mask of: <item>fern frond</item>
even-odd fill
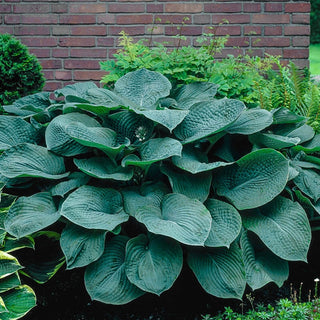
[[[305,98],[306,101],[308,105],[308,119],[307,123],[311,126],[312,126],[314,130],[318,133],[320,133],[320,90],[316,85],[312,84],[312,86]]]

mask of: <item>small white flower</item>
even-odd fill
[[[315,282],[319,282],[320,280],[319,278],[314,279]]]

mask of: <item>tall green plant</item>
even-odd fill
[[[184,85],[174,91],[168,79],[159,73],[141,69],[125,75],[116,82],[113,90],[99,88],[91,82],[69,85],[55,92],[59,100],[52,102],[44,92],[42,101],[37,94],[22,99],[4,109],[10,115],[0,116],[0,121],[7,124],[0,135],[0,173],[5,192],[18,196],[4,218],[4,228],[11,236],[19,239],[30,235],[35,236],[44,229],[53,232],[61,231],[60,244],[68,269],[85,267],[85,287],[92,299],[111,304],[125,304],[147,293],[159,295],[172,287],[186,262],[204,289],[210,294],[224,298],[241,298],[247,284],[255,290],[272,281],[281,286],[288,276],[288,261],[306,261],[311,235],[308,217],[302,205],[315,216],[319,214],[319,136],[305,123],[306,119],[283,108],[269,111],[258,108],[247,109],[242,101],[225,98],[216,100],[217,86],[207,82]]]

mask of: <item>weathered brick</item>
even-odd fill
[[[203,27],[191,26],[183,26],[179,31],[177,27],[172,26],[168,26],[166,27],[165,28],[165,35],[176,35],[180,34],[183,35],[200,35],[203,33],[202,28]]]
[[[90,35],[95,36],[106,35],[107,33],[107,28],[104,26],[71,26],[71,35],[73,36],[77,36]]]
[[[306,13],[310,12],[311,7],[310,4],[311,3],[307,3],[303,2],[305,3],[286,3],[285,6],[285,12],[296,12],[301,13],[305,12]]]
[[[252,19],[252,23],[263,24],[269,24],[267,23],[276,24],[286,24],[290,22],[290,15],[288,14],[253,14]]]
[[[310,35],[310,26],[300,26],[296,25],[298,26],[285,26],[284,33],[286,35]]]
[[[63,82],[51,81],[50,82],[46,82],[46,83],[43,89],[44,91],[48,91],[50,92],[54,91],[58,89],[61,89],[64,85],[61,83]],[[47,76],[46,79],[48,79]]]
[[[278,36],[283,34],[283,30],[282,26],[265,26],[264,29],[264,35],[269,36],[275,36],[279,35]]]
[[[22,39],[21,37],[21,42],[28,46],[29,47],[52,47],[57,46],[57,39],[53,37],[23,37]]]
[[[310,22],[310,15],[308,14],[292,14],[292,23],[295,24],[309,24]]]
[[[119,35],[120,32],[123,31],[132,36],[137,35],[144,35],[145,33],[145,27],[143,26],[120,26],[110,26],[108,30],[109,30],[108,34],[113,35]]]
[[[72,80],[72,71],[68,70],[59,70],[55,71],[55,79],[58,80],[64,80],[64,81],[68,80]]]
[[[262,31],[262,27],[260,26],[244,26],[243,31],[244,35],[261,35]]]
[[[119,24],[123,24],[127,25],[134,24],[149,24],[153,22],[153,18],[151,15],[143,14],[141,15],[120,15],[116,16],[116,23]]]
[[[59,40],[59,46],[64,47],[91,47],[95,46],[95,40],[94,38],[82,37],[61,37]]]
[[[308,36],[296,36],[292,38],[292,45],[295,47],[308,47],[310,44],[310,37]]]
[[[221,13],[240,13],[242,10],[242,4],[239,2],[235,3],[220,3],[204,4],[204,12]]]
[[[211,22],[211,15],[205,14],[198,14],[193,16],[193,22],[196,24],[210,24]]]
[[[283,10],[283,5],[282,3],[274,2],[268,2],[270,3],[265,3],[265,6],[264,7],[266,12],[282,12]]]
[[[145,11],[145,6],[143,3],[135,4],[114,3],[108,5],[108,12],[113,13],[141,13]]]
[[[54,72],[53,70],[44,70],[43,68],[43,73],[45,78],[48,80],[53,80],[55,79]]]
[[[53,26],[52,29],[52,34],[55,35],[69,35],[70,33],[70,26],[66,26],[64,25],[62,26]]]
[[[212,23],[215,24],[224,23],[222,22],[226,21],[231,24],[239,24],[250,23],[250,15],[248,14],[232,14],[226,15],[218,14],[212,16]]]
[[[172,13],[199,13],[203,11],[203,5],[199,3],[184,3],[179,2],[175,3],[166,3],[165,6],[165,12]]]
[[[115,43],[114,38],[108,37],[100,37],[98,38],[97,39],[97,45],[100,47],[110,47],[114,46]]]
[[[53,15],[47,16],[49,15],[39,15],[41,14],[33,15],[16,15],[12,14],[14,15],[6,15],[5,18],[5,23],[8,24],[31,24],[36,25],[34,24],[44,25],[51,24],[53,25],[58,23],[58,16]]]
[[[243,12],[261,12],[261,4],[257,3],[243,3]]]
[[[60,24],[94,24],[96,23],[96,19],[95,15],[61,15],[60,18]]]
[[[41,64],[44,69],[58,69],[62,68],[62,62],[61,60],[53,59],[49,60],[45,59],[47,60],[42,60]]]
[[[219,36],[230,35],[241,35],[241,26],[227,26],[221,25],[223,26],[219,26],[215,29],[210,29],[210,27],[207,27],[203,30],[207,33],[213,33]]]
[[[68,11],[68,5],[66,4],[51,4],[51,12],[54,13],[67,13]]]
[[[230,37],[227,42],[225,46],[228,47],[248,47],[250,43],[250,41],[249,37]]]
[[[283,57],[286,58],[293,59],[297,58],[301,59],[303,58],[307,59],[309,55],[309,49],[284,49],[283,52]]]
[[[157,21],[157,24],[183,24],[181,23],[187,24],[191,24],[192,22],[192,16],[190,15],[172,15],[160,14],[162,15],[157,14],[156,16],[155,14],[155,21]]]
[[[95,70],[97,71],[85,70],[74,70],[73,72],[74,76],[74,80],[79,81],[84,80],[88,81],[89,80],[94,80],[98,81],[101,80],[102,76],[103,76],[107,73],[105,71]]]
[[[38,58],[50,58],[50,53],[51,53],[49,48],[31,48],[30,47],[29,52],[33,54]]]
[[[36,3],[38,4],[20,4],[22,3],[13,5],[13,12],[16,13],[49,13],[51,9],[50,4],[40,3],[42,4]]]
[[[107,14],[105,15],[98,15],[97,18],[97,23],[100,24],[115,24],[116,22],[116,15]]]
[[[99,4],[95,3],[97,4],[71,4],[69,7],[69,12],[72,13],[82,13],[86,14],[91,13],[103,13],[107,12],[107,9],[106,4]]]
[[[12,11],[12,6],[9,4],[0,4],[0,13],[11,13]]]
[[[146,7],[146,11],[149,13],[162,13],[164,10],[164,5],[162,4],[147,4]]]
[[[48,26],[43,26],[40,28],[37,26],[25,25],[27,26],[17,26],[14,28],[15,32],[15,35],[19,36],[28,35],[50,35],[50,27]]]
[[[64,64],[65,69],[79,69],[83,70],[84,69],[95,70],[99,70],[100,68],[99,61],[97,60],[83,60],[75,59],[77,60],[69,59],[65,61]]]
[[[69,52],[68,48],[52,48],[52,57],[57,58],[68,58],[69,56]]]
[[[14,34],[14,26],[12,26],[0,25],[0,34],[8,33],[10,34]],[[0,23],[1,21],[1,16],[0,18]]]
[[[286,47],[290,46],[290,39],[287,37],[263,37],[259,38],[253,37],[252,40],[252,46],[257,47]]]
[[[104,48],[89,48],[91,49],[85,48],[71,48],[70,51],[70,57],[73,58],[79,58],[83,57],[90,58],[102,58],[102,59],[107,57],[107,50]]]

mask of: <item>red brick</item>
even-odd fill
[[[292,45],[295,47],[308,47],[310,44],[310,37],[308,36],[297,36],[292,38]]]
[[[264,29],[264,35],[268,36],[272,36],[273,34],[273,36],[282,35],[283,33],[282,27],[280,26],[265,26]]]
[[[165,35],[176,35],[180,34],[185,35],[200,35],[204,32],[202,32],[202,27],[192,26],[184,26],[179,30],[178,31],[177,27],[169,26],[167,27],[165,27]]]
[[[295,65],[301,69],[305,68],[309,68],[310,67],[309,64],[309,60],[307,59],[291,59],[289,60],[295,64]]]
[[[292,14],[292,23],[295,24],[309,24],[310,22],[310,15],[308,14]]]
[[[22,42],[29,47],[52,47],[57,45],[57,39],[53,37],[23,37],[25,38],[21,38],[21,42]]]
[[[55,79],[58,80],[72,80],[72,71],[65,71],[57,70],[55,73]]]
[[[290,39],[287,37],[268,37],[254,38],[253,36],[252,41],[252,46],[259,47],[285,47],[290,46]],[[260,40],[258,41],[255,40]]]
[[[286,3],[285,6],[285,12],[291,12],[304,13],[302,12],[309,13],[311,8],[309,1],[308,3],[304,2],[305,3]]]
[[[283,52],[283,57],[286,58],[292,59],[297,58],[303,58],[307,59],[309,55],[309,49],[284,49]]]
[[[282,56],[283,52],[283,50],[279,48],[266,48],[265,50],[265,54],[271,55],[274,56]]]
[[[243,49],[237,48],[229,49],[231,48],[224,48],[221,53],[217,53],[215,54],[215,58],[224,58],[230,55],[237,57],[237,56],[242,55],[243,55],[244,51]]]
[[[116,16],[116,23],[119,24],[127,24],[125,25],[134,24],[151,24],[153,21],[153,17],[150,15],[145,14],[141,15],[120,15]]]
[[[71,26],[71,35],[79,36],[84,35],[92,35],[94,36],[105,35],[107,34],[107,30],[106,27],[102,26]]]
[[[8,33],[10,34],[14,34],[14,27],[12,26],[6,26],[0,25],[0,34]],[[1,16],[0,18],[0,23],[1,21]]]
[[[244,35],[261,35],[262,29],[262,27],[258,26],[244,26],[243,33],[244,31]]]
[[[179,2],[177,3],[166,3],[165,6],[165,12],[172,13],[176,12],[177,13],[198,13],[202,12],[203,8],[203,5],[199,3],[183,3]]]
[[[239,2],[235,3],[222,3],[204,4],[204,10],[205,12],[222,13],[238,13],[242,11],[242,4]]]
[[[156,15],[155,18],[158,24],[183,24],[181,23],[187,24],[191,24],[192,22],[192,16],[190,15],[168,15],[162,14],[164,15]]]
[[[248,48],[250,49],[245,49],[245,54],[249,54],[247,55],[254,57],[260,56],[258,57],[263,57],[264,55],[263,49],[254,49]]]
[[[147,4],[146,7],[146,11],[152,13],[160,13],[164,11],[164,5],[162,4]]]
[[[96,23],[96,19],[95,15],[61,15],[60,18],[60,24],[94,24]]]
[[[69,57],[69,50],[66,48],[53,48],[52,51],[52,57],[59,58],[65,58]]]
[[[285,26],[284,34],[287,35],[310,35],[310,26]]]
[[[226,35],[241,35],[241,26],[221,26],[217,27],[214,33],[217,35],[221,36]],[[209,29],[207,33],[210,33],[210,31]]]
[[[227,42],[226,45],[226,47],[248,47],[250,43],[249,37],[230,37]]]
[[[63,87],[62,83],[60,82],[55,82],[51,81],[46,83],[43,89],[44,91],[48,91],[50,92],[54,91]]]
[[[264,7],[266,12],[282,12],[283,10],[283,4],[281,3],[275,2],[271,2],[269,3],[265,3],[265,7]]]
[[[194,15],[193,18],[193,22],[196,24],[210,24],[211,22],[211,15],[205,14],[197,14],[199,15]]]
[[[145,33],[145,27],[143,26],[129,26],[124,27],[116,26],[110,26],[109,29],[109,34],[112,35],[119,35],[120,32],[123,31],[129,35],[133,36],[136,35],[144,35]]]
[[[107,12],[106,5],[107,4],[99,4],[95,3],[97,4],[73,4],[69,5],[69,12],[72,13],[82,13],[86,14],[91,13],[103,13]]]
[[[290,22],[290,15],[288,14],[254,14],[252,17],[252,23],[265,24],[271,23],[272,24],[286,24]]]
[[[38,24],[42,25],[47,24],[51,24],[53,25],[58,23],[58,17],[53,15],[47,16],[49,15],[41,15],[37,14],[39,15],[6,15],[5,18],[5,23],[8,24],[34,24],[32,25]]]
[[[53,80],[55,79],[54,72],[53,70],[43,70],[43,72],[45,79],[49,80]]]
[[[30,47],[29,52],[33,54],[38,58],[49,58],[50,56],[50,49],[44,48],[31,48]]]
[[[95,70],[97,71],[78,70],[74,70],[74,80],[87,80],[85,81],[92,80],[97,80],[97,81],[101,80],[102,76],[106,75],[106,73],[105,71]]]
[[[70,35],[70,26],[67,26],[63,25],[61,26],[52,26],[52,34],[55,35]]]
[[[222,15],[218,14],[220,15],[213,15],[212,18],[212,23],[215,24],[223,23],[225,20],[229,22],[231,24],[237,24],[250,23],[250,15],[248,14],[238,14]]]
[[[100,47],[110,47],[114,46],[115,42],[114,44],[114,38],[108,37],[101,37],[97,38],[97,46]]]
[[[19,36],[24,35],[50,35],[50,27],[48,26],[41,26],[43,27],[36,26],[27,25],[23,26],[16,26],[15,29],[15,35]]]
[[[143,4],[126,4],[112,3],[114,4],[109,4],[108,8],[108,12],[113,13],[140,13],[145,11],[145,5]]]
[[[81,69],[81,70],[85,69],[94,70],[94,69],[99,70],[100,68],[99,61],[95,60],[82,60],[76,59],[78,60],[67,59],[69,60],[65,60],[64,65],[65,69]]]
[[[186,46],[191,45],[191,40],[189,36],[186,40],[179,41],[181,40],[174,38],[171,36],[156,36],[158,37],[154,37],[154,41],[157,42],[162,43],[166,43],[166,47],[177,47],[180,41],[180,47],[181,46]]]
[[[53,59],[55,60],[43,60],[42,59],[41,64],[44,69],[58,69],[62,68],[62,64],[61,60]]]
[[[13,5],[13,12],[16,13],[49,13],[51,8],[50,9],[50,4],[41,4],[38,3],[34,4],[17,4]]]
[[[95,46],[95,40],[94,38],[82,37],[61,37],[59,40],[59,46],[64,47],[91,47]]]
[[[103,48],[89,48],[91,49],[83,48],[76,48],[78,49],[71,48],[70,53],[70,57],[75,57],[82,58],[80,57],[93,58],[106,58],[107,56],[107,50]]]
[[[98,15],[97,18],[97,23],[100,24],[115,24],[116,22],[116,15],[106,14],[108,15]]]
[[[243,12],[261,12],[261,4],[257,3],[244,3],[243,6]]]
[[[66,4],[53,4],[52,3],[51,8],[52,13],[67,13],[68,11],[68,5]]]
[[[0,13],[11,13],[12,11],[12,6],[9,4],[0,4]]]

